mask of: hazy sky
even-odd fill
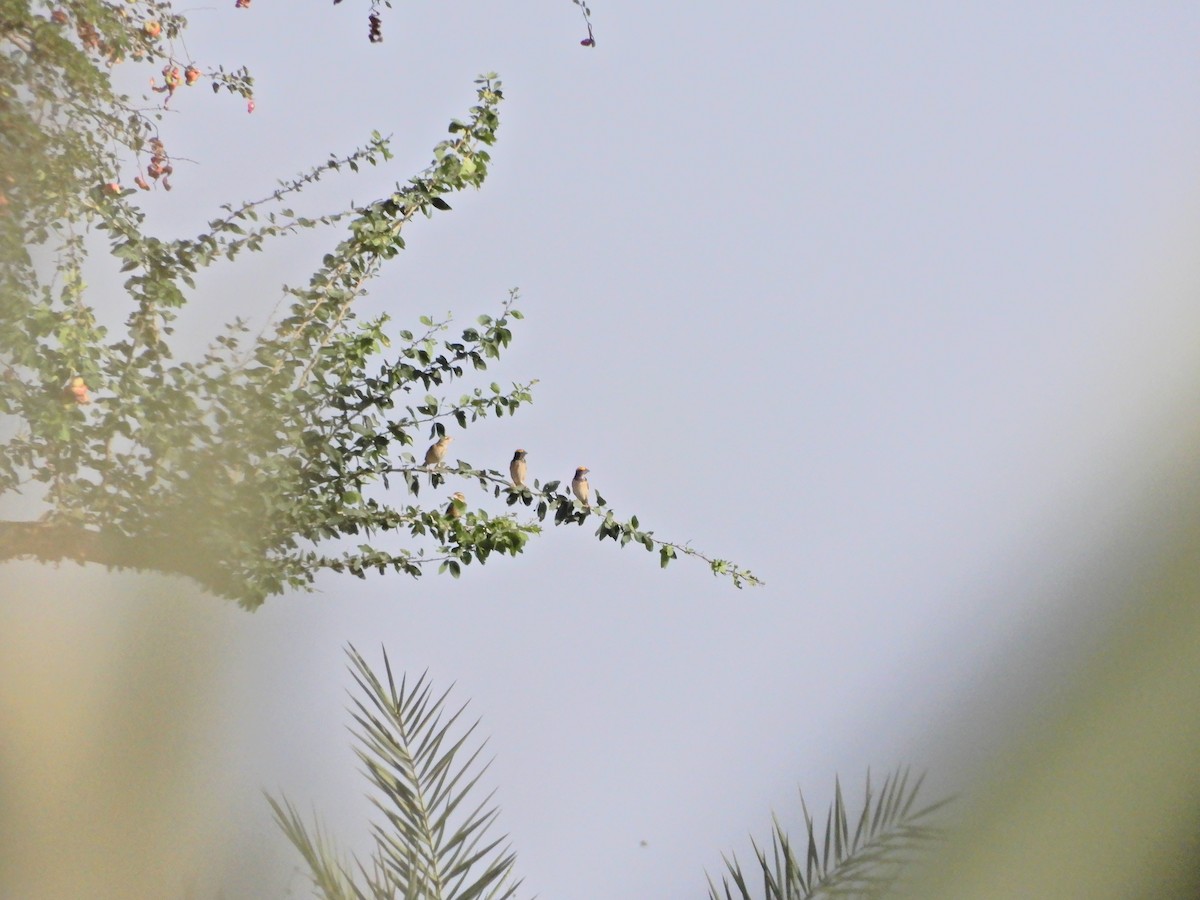
[[[453,199],[454,212],[418,224],[363,310],[392,312],[400,329],[422,314],[495,312],[510,286],[523,292],[513,349],[483,382],[540,379],[531,408],[455,435],[457,456],[501,469],[517,445],[529,449],[530,476],[561,480],[582,463],[610,504],[658,533],[751,567],[768,586],[739,592],[686,560],[660,572],[655,555],[594,542],[589,529],[550,530],[521,558],[470,568],[461,579],[322,578],[317,594],[276,598],[252,616],[169,580],[110,576],[103,584],[130,597],[81,606],[96,582],[65,568],[50,581],[66,598],[39,622],[23,598],[6,610],[53,654],[159,618],[172,643],[202,634],[218,645],[206,776],[237,799],[224,828],[248,858],[283,850],[259,896],[282,896],[293,864],[257,790],[284,790],[302,809],[316,808],[349,847],[363,847],[367,809],[346,733],[343,645],[352,641],[374,662],[382,642],[396,665],[469,698],[496,760],[490,775],[529,890],[545,898],[698,897],[725,853],[767,834],[770,809],[796,824],[795,787],[825,803],[836,772],[856,792],[866,767],[930,766],[937,728],[971,693],[1056,659],[1060,624],[1074,613],[1049,599],[1073,569],[1104,553],[1153,472],[1178,403],[1194,412],[1195,297],[1163,286],[1190,269],[1200,212],[1195,166],[1200,143],[1200,8],[1194,4],[659,4],[594,1],[595,51],[578,46],[585,27],[571,3],[401,4],[384,14],[385,43],[366,44],[365,6],[258,2],[249,10],[195,8],[187,44],[200,63],[248,64],[257,78],[256,112],[202,90],[180,93],[165,131],[170,149],[199,163],[178,166],[174,192],[146,199],[153,223],[172,233],[196,232],[222,202],[261,196],[279,179],[363,142],[373,129],[396,135],[391,166],[323,184],[314,200],[370,200],[424,165],[450,118],[466,113],[478,72],[499,71],[506,91],[492,173],[482,192]],[[188,321],[206,333],[233,314],[270,311],[282,282],[303,282],[331,233],[207,279]],[[21,594],[44,572],[12,567]]]

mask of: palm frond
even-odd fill
[[[911,780],[909,768],[901,768],[888,775],[876,796],[868,772],[862,809],[853,828],[838,778],[820,841],[816,825],[801,792],[801,807],[808,839],[800,855],[777,818],[773,816],[772,839],[768,850],[751,841],[762,879],[762,895],[753,894],[736,855],[722,858],[727,871],[718,887],[709,876],[709,900],[753,900],[758,895],[768,900],[814,900],[818,898],[842,898],[852,900],[884,897],[922,846],[939,836],[938,829],[926,824],[928,818],[948,801],[944,800],[920,808],[914,805],[925,776]]]
[[[308,865],[314,888],[327,900],[367,900],[367,896],[357,888],[352,877],[340,860],[338,854],[331,841],[319,824],[315,824],[311,835],[293,805],[285,798],[280,802],[266,795],[277,823]]]
[[[489,765],[479,761],[484,745],[468,746],[478,724],[459,724],[466,706],[447,712],[449,689],[436,697],[424,674],[410,685],[406,676],[397,683],[385,650],[383,679],[378,676],[353,646],[347,647],[350,670],[359,691],[351,694],[355,752],[375,790],[370,799],[384,819],[371,824],[374,852],[366,863],[356,858],[357,873],[366,887],[359,888],[349,868],[341,863],[318,827],[311,836],[291,805],[269,798],[278,823],[309,865],[315,887],[326,900],[511,900],[521,883],[512,879],[515,856],[501,838],[489,835],[498,814],[490,794],[474,806],[465,803]]]
[[[449,690],[435,697],[423,674],[411,687],[403,676],[398,686],[384,651],[385,681],[381,680],[352,646],[348,650],[352,673],[365,699],[354,698],[355,735],[360,745],[355,751],[379,794],[371,799],[386,821],[372,826],[379,860],[398,890],[406,892],[417,886],[428,897],[454,900],[508,900],[520,884],[509,882],[515,857],[503,843],[505,838],[488,838],[488,831],[498,814],[489,795],[467,813],[461,807],[489,765],[479,763],[483,743],[468,753],[465,749],[478,723],[456,729],[466,706],[447,712]]]

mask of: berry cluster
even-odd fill
[[[89,390],[83,377],[79,376],[73,376],[63,391],[64,399],[69,402],[73,402],[78,405],[85,405],[90,403]]]
[[[146,174],[155,181],[160,181],[165,190],[171,190],[171,185],[168,178],[174,171],[167,155],[162,141],[157,138],[150,139],[151,159],[147,167]],[[150,190],[150,185],[142,175],[138,175],[134,180],[136,185],[143,190]]]
[[[190,65],[183,69],[177,65],[168,64],[162,68],[163,82],[162,86],[151,81],[151,89],[158,93],[167,93],[168,97],[164,102],[164,106],[168,103],[177,88],[184,84],[191,86],[201,77],[202,73],[195,65]]]

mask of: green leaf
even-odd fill
[[[905,872],[905,867],[931,842],[939,838],[940,830],[924,823],[946,800],[913,811],[914,801],[922,779],[908,788],[909,770],[898,769],[887,777],[875,803],[869,772],[862,811],[852,832],[839,780],[835,780],[834,800],[826,817],[823,835],[819,835],[802,795],[799,802],[807,830],[803,864],[787,834],[775,820],[769,853],[752,841],[766,900],[814,900],[826,897],[882,898],[889,896]],[[726,859],[727,874],[722,880],[723,895],[709,877],[709,900],[733,897],[732,887],[746,900],[753,900],[746,876],[735,856]]]
[[[372,800],[384,819],[373,827],[374,848],[366,865],[345,864],[319,825],[310,832],[289,802],[268,798],[278,824],[303,857],[316,886],[328,900],[365,900],[369,897],[511,900],[521,882],[510,883],[516,858],[501,838],[488,835],[499,813],[494,806],[472,800],[487,764],[479,762],[482,747],[469,744],[477,724],[462,723],[463,706],[454,711],[447,708],[448,691],[436,696],[423,675],[410,685],[406,675],[397,682],[385,650],[383,672],[377,675],[352,646],[347,649],[357,690],[351,712],[361,770],[373,788]],[[359,873],[368,881],[364,886],[357,883]]]

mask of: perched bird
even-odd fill
[[[527,471],[526,452],[524,449],[517,449],[510,463],[509,469],[512,483],[515,488],[521,488],[525,486],[525,479]]]
[[[586,467],[580,465],[576,470],[571,483],[572,492],[585,507],[589,507],[589,485],[585,474],[591,470]]]
[[[441,437],[438,441],[429,447],[425,455],[424,462],[425,467],[429,467],[441,464],[445,456],[449,443],[454,439],[450,436],[446,435]]]
[[[461,492],[455,492],[452,496],[451,501],[446,510],[446,515],[450,518],[455,519],[459,518],[466,503],[466,496]]]

